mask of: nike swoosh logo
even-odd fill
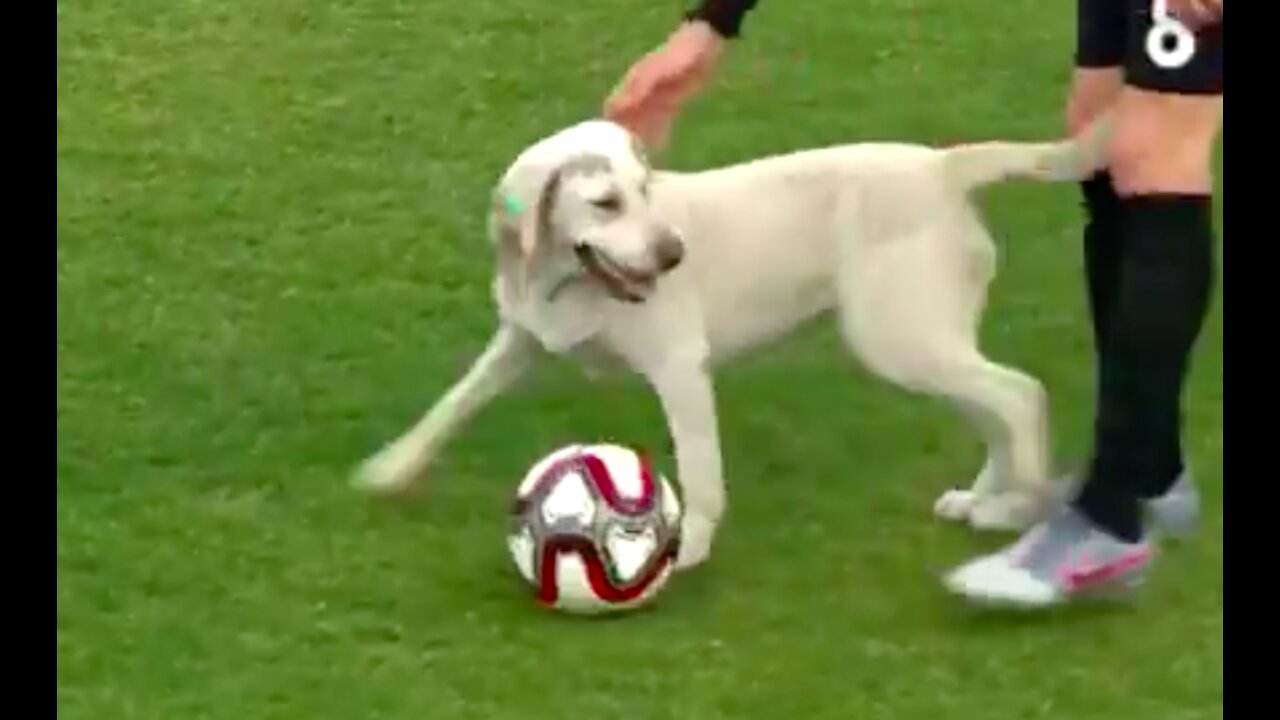
[[[1141,565],[1149,559],[1150,551],[1143,549],[1129,552],[1109,563],[1097,564],[1083,560],[1077,564],[1064,567],[1061,572],[1062,580],[1073,589],[1080,589],[1108,582]]]

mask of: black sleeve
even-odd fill
[[[697,6],[686,14],[686,18],[690,20],[696,19],[705,21],[723,37],[728,38],[735,38],[739,36],[745,15],[756,6],[758,0],[701,0]]]

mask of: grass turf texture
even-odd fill
[[[732,507],[710,566],[675,580],[653,610],[604,623],[550,615],[534,607],[510,570],[502,543],[505,503],[516,479],[539,454],[565,441],[613,438],[668,451],[657,403],[636,381],[593,386],[556,364],[489,409],[440,460],[429,496],[405,505],[372,503],[346,486],[348,470],[418,415],[468,364],[492,330],[483,217],[491,181],[526,142],[589,115],[628,63],[671,30],[679,4],[522,2],[71,0],[58,2],[58,705],[61,718],[726,718],[1204,718],[1222,716],[1222,332],[1220,299],[1202,341],[1188,402],[1189,448],[1208,498],[1203,534],[1167,553],[1137,607],[1082,609],[1033,618],[976,614],[942,593],[939,572],[1004,540],[932,521],[933,497],[977,471],[982,449],[950,407],[882,385],[845,356],[825,325],[730,368],[717,381]],[[1074,31],[1069,6],[1030,0],[818,0],[761,4],[711,92],[684,115],[663,165],[694,169],[794,148],[861,139],[1043,138],[1058,132]],[[984,336],[991,354],[1043,377],[1052,394],[1058,456],[1069,462],[1087,446],[1092,366],[1080,268],[1080,215],[1074,186],[1006,185],[983,194],[1003,255]]]

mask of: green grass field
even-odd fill
[[[1188,446],[1206,494],[1207,518],[1196,542],[1171,547],[1135,606],[1081,608],[1033,618],[980,614],[944,595],[937,578],[948,567],[1005,540],[934,522],[929,507],[939,491],[976,473],[983,450],[949,406],[888,387],[851,362],[826,326],[728,368],[717,381],[732,506],[710,565],[675,580],[653,610],[601,623],[541,612],[516,581],[503,548],[506,501],[516,479],[539,454],[568,441],[610,438],[658,449],[664,471],[674,471],[657,403],[637,381],[590,385],[572,367],[556,363],[484,413],[443,457],[428,495],[408,504],[373,503],[347,486],[349,469],[415,418],[468,364],[492,330],[483,221],[491,182],[525,143],[592,114],[628,63],[670,31],[682,5],[619,0],[588,3],[355,0],[58,0],[58,710],[67,720],[306,718],[769,720],[786,718],[1195,720],[1222,716],[1222,327],[1220,299],[1204,336],[1188,402]],[[685,114],[662,164],[688,170],[806,146],[865,139],[1041,138],[1060,132],[1074,26],[1069,6],[1033,0],[767,0],[753,16],[713,90]],[[985,332],[990,354],[1039,375],[1051,390],[1058,458],[1069,464],[1086,448],[1093,371],[1080,268],[1080,213],[1074,186],[1006,185],[982,197],[1003,252]]]

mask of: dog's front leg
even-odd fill
[[[529,369],[538,352],[533,338],[519,328],[504,324],[495,334],[486,348],[469,369],[421,419],[397,439],[363,463],[355,477],[355,484],[371,492],[385,494],[400,493],[410,488],[442,447],[486,404],[504,391]]]
[[[726,494],[712,378],[704,363],[698,360],[671,365],[650,378],[665,413],[676,454],[678,482],[683,491],[684,511],[681,548],[677,563],[677,569],[685,569],[701,563],[708,558],[714,535],[724,510]]]

